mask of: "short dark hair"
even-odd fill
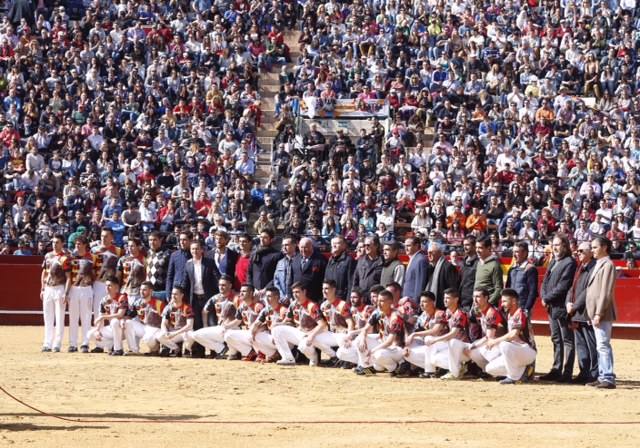
[[[381,300],[381,299],[383,300],[388,299],[393,300],[393,297],[392,293],[386,290],[384,290],[378,293],[378,299]]]
[[[279,296],[280,296],[280,291],[275,287],[269,287],[265,289],[267,291],[265,292],[270,292]]]
[[[605,237],[599,236],[597,236],[592,240],[597,242],[600,246],[605,247],[607,254],[611,253],[612,245],[612,241]]]
[[[373,293],[379,294],[380,292],[385,290],[385,289],[382,285],[378,284],[373,286],[372,286],[369,291]]]
[[[524,241],[519,241],[515,243],[514,246],[523,250],[527,253],[528,253],[529,249],[528,243]]]
[[[120,280],[115,276],[110,276],[105,280],[108,282],[115,284],[119,286],[121,285]]]
[[[433,292],[429,291],[422,291],[419,296],[420,299],[424,298],[423,297],[428,299],[434,302],[437,300],[435,295]]]
[[[248,283],[243,283],[241,286],[241,288],[247,288],[251,290],[251,291],[255,291],[255,290],[254,286]]]
[[[266,229],[262,229],[260,233],[265,233],[269,235],[270,239],[273,239],[275,235],[272,229],[268,228],[264,228]]]
[[[511,298],[518,300],[519,297],[517,291],[511,288],[504,288],[501,292],[501,296],[503,296]]]
[[[149,281],[143,281],[141,284],[141,286],[145,286],[150,288],[153,289],[153,284]]]
[[[325,279],[323,282],[323,284],[325,284],[333,288],[337,288],[337,284],[335,280],[331,279]]]
[[[455,288],[448,288],[444,290],[444,294],[458,298],[459,298],[460,295],[458,290]]]
[[[480,238],[475,242],[480,244],[485,248],[491,248],[492,245],[491,240],[489,236],[484,236]]]
[[[224,280],[230,283],[233,283],[233,278],[230,276],[226,274],[222,274],[219,279],[218,281]]]
[[[307,290],[307,286],[302,282],[298,281],[298,282],[293,283],[291,287],[291,290],[296,289]]]

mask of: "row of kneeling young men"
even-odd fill
[[[124,355],[123,344],[125,339],[130,353],[140,353],[141,342],[148,347],[148,355],[191,357],[195,344],[204,347],[212,358],[238,359],[292,366],[304,362],[310,365],[349,368],[359,375],[372,375],[378,372],[388,372],[395,376],[419,376],[425,378],[461,379],[468,375],[499,378],[503,384],[512,384],[530,379],[534,370],[536,347],[527,314],[519,307],[517,293],[511,289],[503,289],[500,309],[490,305],[488,292],[482,289],[474,291],[474,314],[469,316],[458,305],[458,291],[453,289],[445,291],[445,310],[437,309],[434,295],[426,290],[420,295],[419,310],[415,310],[411,302],[399,299],[399,289],[393,283],[384,288],[373,288],[368,301],[358,290],[353,290],[348,302],[335,296],[336,286],[332,280],[323,284],[323,301],[320,305],[310,300],[303,284],[292,285],[293,299],[291,304],[282,303],[277,288],[268,288],[260,299],[250,285],[243,285],[238,296],[233,293],[231,279],[224,276],[219,281],[219,293],[209,299],[202,312],[203,328],[194,329],[194,315],[180,287],[173,288],[168,304],[152,297],[151,284],[144,282],[140,290],[140,298],[130,304],[126,294],[121,294],[117,277],[107,280],[107,294],[101,303],[100,313],[89,335],[95,346],[93,353],[107,351],[113,355]]]

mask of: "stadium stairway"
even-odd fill
[[[260,83],[259,92],[261,100],[261,108],[263,113],[262,122],[262,126],[257,132],[257,138],[262,150],[258,157],[255,179],[263,186],[268,182],[271,175],[271,153],[273,142],[277,134],[274,126],[276,121],[275,112],[275,97],[279,90],[279,78],[280,66],[275,65],[270,73],[262,73],[260,77]],[[298,40],[300,36],[300,32],[296,30],[290,30],[285,35],[285,43],[290,49],[291,60],[295,62],[287,64],[287,69],[292,70],[296,61],[300,54]]]

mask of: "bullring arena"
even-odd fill
[[[341,369],[299,367],[289,368],[236,361],[135,356],[115,358],[100,354],[39,353],[42,328],[2,326],[0,332],[1,386],[15,397],[51,415],[45,416],[24,406],[0,391],[0,446],[32,447],[119,446],[173,447],[177,446],[380,447],[413,447],[423,445],[461,447],[505,446],[509,443],[522,446],[637,447],[640,422],[640,347],[636,340],[613,340],[618,378],[616,390],[598,390],[583,386],[532,383],[506,387],[493,381],[476,380],[449,382],[436,379],[396,379],[384,374],[363,378]],[[545,371],[551,363],[551,346],[547,336],[538,336],[537,371]]]

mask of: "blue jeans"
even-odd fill
[[[606,382],[615,384],[615,375],[613,371],[614,363],[613,354],[610,342],[611,337],[612,325],[611,320],[606,322],[601,322],[599,327],[594,327],[598,359],[598,369],[599,373],[598,380],[601,382]]]

